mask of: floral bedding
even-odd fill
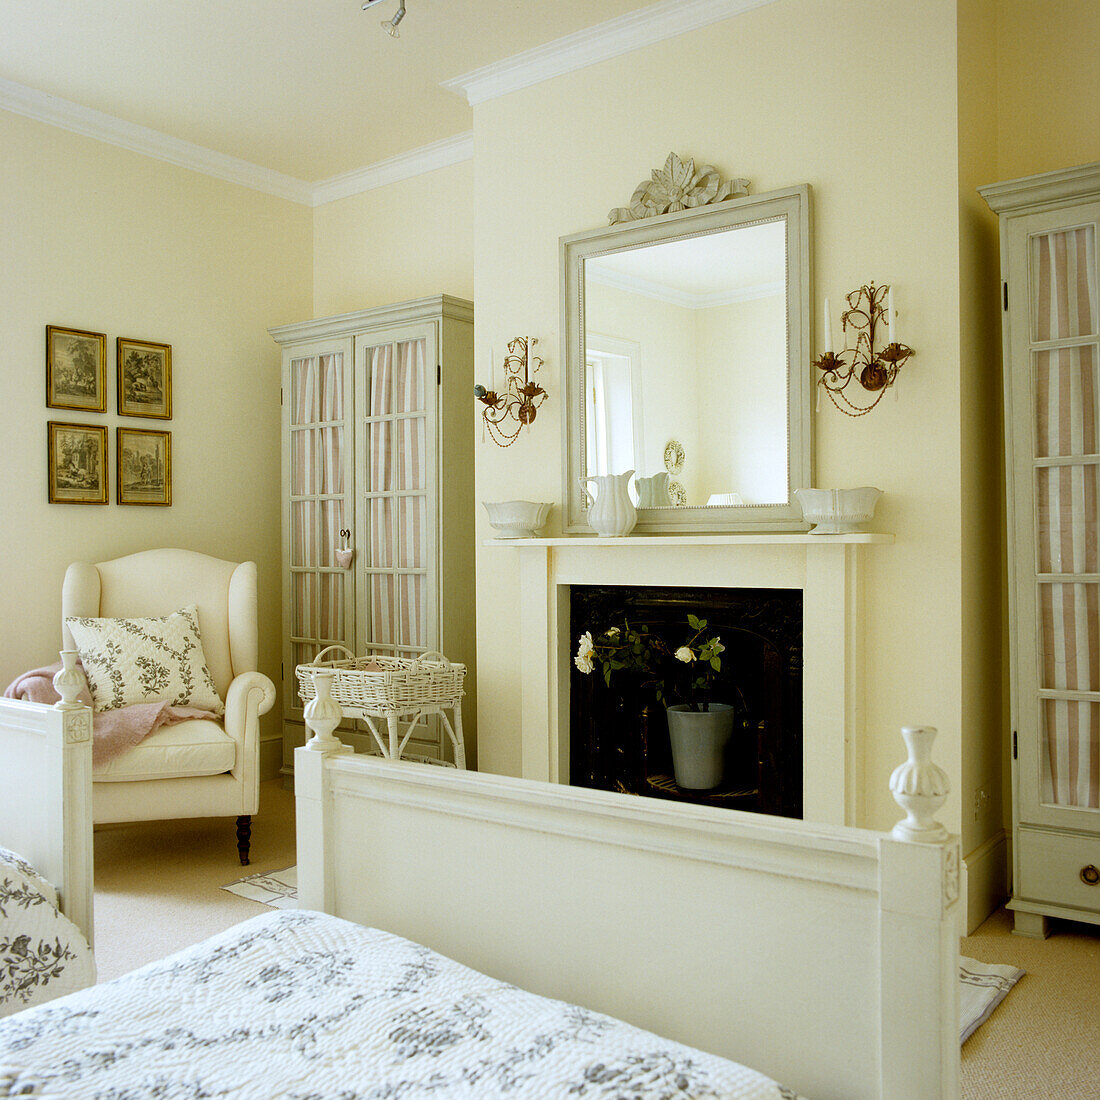
[[[203,943],[100,986],[0,1021],[0,1097],[128,1098],[153,1096],[166,1100],[232,1096],[244,1100],[413,1100],[418,1097],[615,1100],[778,1100],[795,1096],[753,1070],[658,1037],[598,1013],[534,995],[480,974],[405,939],[317,913],[283,910],[257,917]]]
[[[22,858],[6,849],[0,847],[0,1018],[94,984],[95,970],[91,949],[75,925],[58,912],[58,899],[55,889]]]

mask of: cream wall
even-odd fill
[[[960,0],[958,13],[959,211],[960,332],[962,444],[960,478],[965,555],[963,573],[963,737],[961,766],[962,812],[962,850],[968,866],[972,914],[981,915],[978,896],[1003,897],[1008,891],[1004,820],[1010,805],[1008,748],[1007,655],[1004,554],[1003,419],[1000,338],[998,222],[975,189],[997,177],[997,72],[996,39],[997,0]]]
[[[473,299],[473,221],[472,212],[473,164],[470,160],[314,208],[314,299],[312,316],[321,317],[442,293]]]
[[[715,163],[726,176],[745,175],[756,193],[808,181],[814,188],[815,319],[826,294],[837,304],[845,292],[871,279],[895,285],[899,337],[918,350],[901,383],[899,401],[890,396],[871,416],[849,420],[827,405],[816,418],[819,485],[877,484],[886,492],[875,527],[898,534],[897,546],[874,548],[867,556],[867,745],[862,823],[887,827],[898,815],[886,787],[890,771],[902,756],[897,727],[918,721],[940,727],[937,755],[951,773],[955,789],[944,812],[952,828],[960,826],[961,616],[959,301],[955,6],[945,0],[924,3],[919,23],[905,0],[857,0],[824,6],[809,0],[784,1],[475,107],[475,283],[479,356],[514,331],[536,332],[552,350],[558,346],[558,237],[606,223],[606,213],[673,150]],[[517,563],[505,549],[479,547],[479,724],[482,768],[515,774],[520,768],[517,645],[510,613],[518,601]],[[482,445],[476,453],[479,499],[560,499],[562,387],[560,361],[551,356],[545,369],[550,396],[533,430],[505,451]],[[843,59],[892,56],[904,44],[907,70],[921,73],[921,95],[906,82],[876,81],[873,126],[860,108],[868,91],[863,69]]]
[[[7,113],[0,113],[0,201],[5,229],[0,237],[0,362],[5,420],[0,498],[0,623],[0,679],[5,684],[22,670],[55,659],[60,642],[60,590],[65,567],[71,560],[99,560],[167,544],[259,564],[260,667],[278,683],[280,612],[279,551],[279,355],[266,326],[307,316],[311,309],[311,210]],[[44,330],[48,322],[107,333],[107,414],[88,414],[44,407]],[[47,503],[46,425],[50,419],[108,426],[111,502],[107,507]],[[173,350],[173,419],[165,423],[116,416],[115,338],[121,335],[169,343]],[[115,426],[119,424],[172,431],[173,504],[169,508],[120,506],[115,502]],[[279,706],[263,720],[266,736],[279,737]]]
[[[998,0],[985,26],[995,25],[997,54],[997,179],[1009,179],[1100,160],[1100,80],[1097,75],[1100,52],[1100,11],[1095,0]]]

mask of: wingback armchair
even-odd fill
[[[259,717],[273,706],[276,688],[268,677],[257,671],[257,574],[254,562],[236,563],[181,549],[156,549],[98,563],[73,562],[65,574],[62,597],[62,630],[65,649],[77,648],[65,621],[69,617],[143,618],[164,616],[189,605],[197,606],[202,645],[208,667],[225,708],[224,720],[188,720],[162,727],[105,764],[93,769],[93,819],[96,824],[198,817],[236,816],[239,862],[249,863],[251,818],[258,810],[259,756]]]

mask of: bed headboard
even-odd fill
[[[91,945],[93,937],[93,862],[91,782],[92,712],[87,706],[51,706],[0,698],[0,844],[24,857],[58,890],[61,912],[75,923]]]
[[[959,1056],[957,981],[958,839],[916,844],[883,834],[484,774],[299,749],[295,756],[300,903],[411,938],[486,973],[547,996],[582,1004],[667,1036],[747,1064],[816,1100],[956,1096]]]

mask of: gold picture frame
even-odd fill
[[[106,412],[106,334],[47,324],[46,329],[46,405],[50,408],[72,409],[87,412]]]
[[[171,506],[171,432],[117,427],[116,434],[117,503],[121,504]]]
[[[95,504],[108,504],[107,477],[107,427],[51,421],[47,423],[48,435],[48,498],[50,503]]]
[[[117,374],[118,382],[117,409],[120,416],[167,419],[172,419],[172,352],[171,345],[118,337],[116,342],[117,352]]]

